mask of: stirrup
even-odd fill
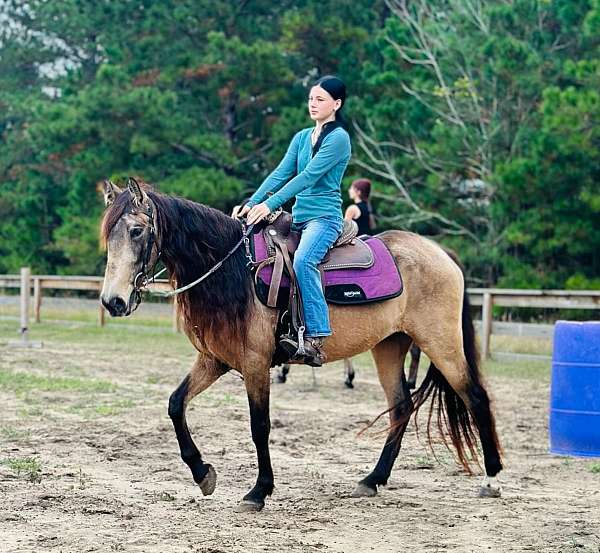
[[[325,357],[320,349],[322,342],[322,340],[318,338],[307,338],[302,342],[304,354],[299,353],[300,348],[297,340],[290,335],[286,335],[279,341],[279,345],[283,351],[287,354],[290,361],[299,361],[314,367],[320,367],[325,361]],[[314,341],[318,341],[315,345]]]
[[[299,345],[297,340],[291,334],[285,334],[279,341],[279,345],[286,354],[290,360],[303,360],[304,354],[298,356]]]
[[[297,339],[290,334],[287,334],[282,337],[279,343],[288,356],[290,360],[302,360],[306,353],[304,341],[304,334],[305,328],[302,324],[298,329]]]

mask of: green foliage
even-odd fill
[[[39,483],[41,480],[41,463],[38,458],[30,457],[25,457],[23,458],[11,458],[0,461],[1,464],[5,465],[14,472],[15,472],[17,477],[25,479],[33,483]]]
[[[239,200],[242,190],[240,181],[226,175],[223,171],[212,168],[203,168],[195,166],[180,172],[162,182],[160,188],[163,192],[184,197],[227,211]]]
[[[358,176],[370,176],[375,186],[373,201],[381,228],[407,228],[436,238],[455,250],[465,263],[470,283],[520,287],[598,287],[600,260],[599,118],[600,114],[599,0],[496,0],[368,1],[364,0],[256,2],[149,0],[140,3],[7,0],[0,9],[11,23],[0,28],[0,272],[14,272],[25,263],[38,273],[99,274],[104,258],[98,247],[98,229],[102,208],[98,185],[105,178],[123,179],[128,175],[139,175],[162,191],[190,198],[226,211],[254,190],[280,159],[295,131],[312,124],[305,110],[306,88],[318,74],[339,73],[347,83],[349,97],[345,111],[352,123],[353,159],[343,186]]]
[[[498,2],[466,2],[462,0],[417,1],[409,3],[391,2],[393,13],[375,40],[380,52],[379,61],[373,56],[363,73],[372,90],[361,99],[360,115],[369,138],[378,144],[363,140],[361,146],[371,154],[365,161],[384,181],[376,183],[380,199],[380,220],[387,228],[401,225],[434,236],[457,251],[465,263],[471,284],[548,288],[563,287],[574,273],[591,280],[600,271],[598,211],[598,136],[593,122],[598,118],[598,34],[593,32],[597,23],[588,3],[565,0]]]

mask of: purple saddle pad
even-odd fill
[[[384,243],[376,237],[369,237],[364,240],[373,253],[374,262],[370,268],[349,268],[324,271],[325,297],[328,303],[341,304],[359,304],[385,300],[401,295],[403,288],[402,279],[393,257]],[[256,276],[255,281],[257,294],[262,303],[266,304],[274,266],[270,264],[262,268]],[[268,257],[268,250],[262,233],[253,235],[252,246],[255,261],[260,262]],[[289,279],[284,270],[278,294],[277,307],[286,307],[289,299]]]

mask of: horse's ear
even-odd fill
[[[128,189],[132,196],[133,202],[138,207],[145,203],[147,196],[140,186],[136,179],[132,177],[129,177],[128,182]]]
[[[103,185],[103,193],[105,205],[107,207],[113,204],[116,198],[122,191],[119,187],[109,180],[104,180]]]

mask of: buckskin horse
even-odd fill
[[[231,369],[242,374],[248,398],[252,438],[257,451],[258,475],[255,486],[242,498],[238,511],[260,511],[264,506],[265,498],[272,493],[274,482],[268,443],[270,427],[269,408],[270,369],[276,344],[277,309],[266,307],[257,299],[245,249],[239,246],[245,240],[242,224],[217,210],[204,205],[158,193],[149,186],[129,178],[126,191],[106,181],[103,191],[107,207],[101,224],[101,238],[107,250],[107,266],[100,300],[112,316],[129,316],[142,299],[140,293],[159,257],[168,269],[173,286],[184,287],[204,276],[204,281],[181,292],[177,301],[186,334],[198,353],[190,372],[170,397],[168,410],[183,458],[204,495],[212,494],[216,485],[216,471],[204,461],[190,434],[184,413],[189,402]],[[488,396],[482,381],[473,325],[461,270],[437,244],[414,233],[390,230],[377,236],[391,252],[405,283],[402,294],[386,301],[352,306],[329,305],[333,334],[326,343],[325,352],[329,363],[371,350],[387,401],[390,425],[384,447],[373,470],[358,483],[354,496],[375,496],[379,486],[386,485],[410,417],[428,398],[432,398],[429,422],[437,406],[437,425],[448,434],[460,464],[471,474],[471,462],[477,462],[476,430],[482,445],[485,473],[478,495],[493,497],[500,496],[500,487],[496,477],[502,468],[499,443]],[[413,340],[432,362],[419,388],[410,394],[403,371],[404,358]],[[365,329],[358,335],[353,329]]]

